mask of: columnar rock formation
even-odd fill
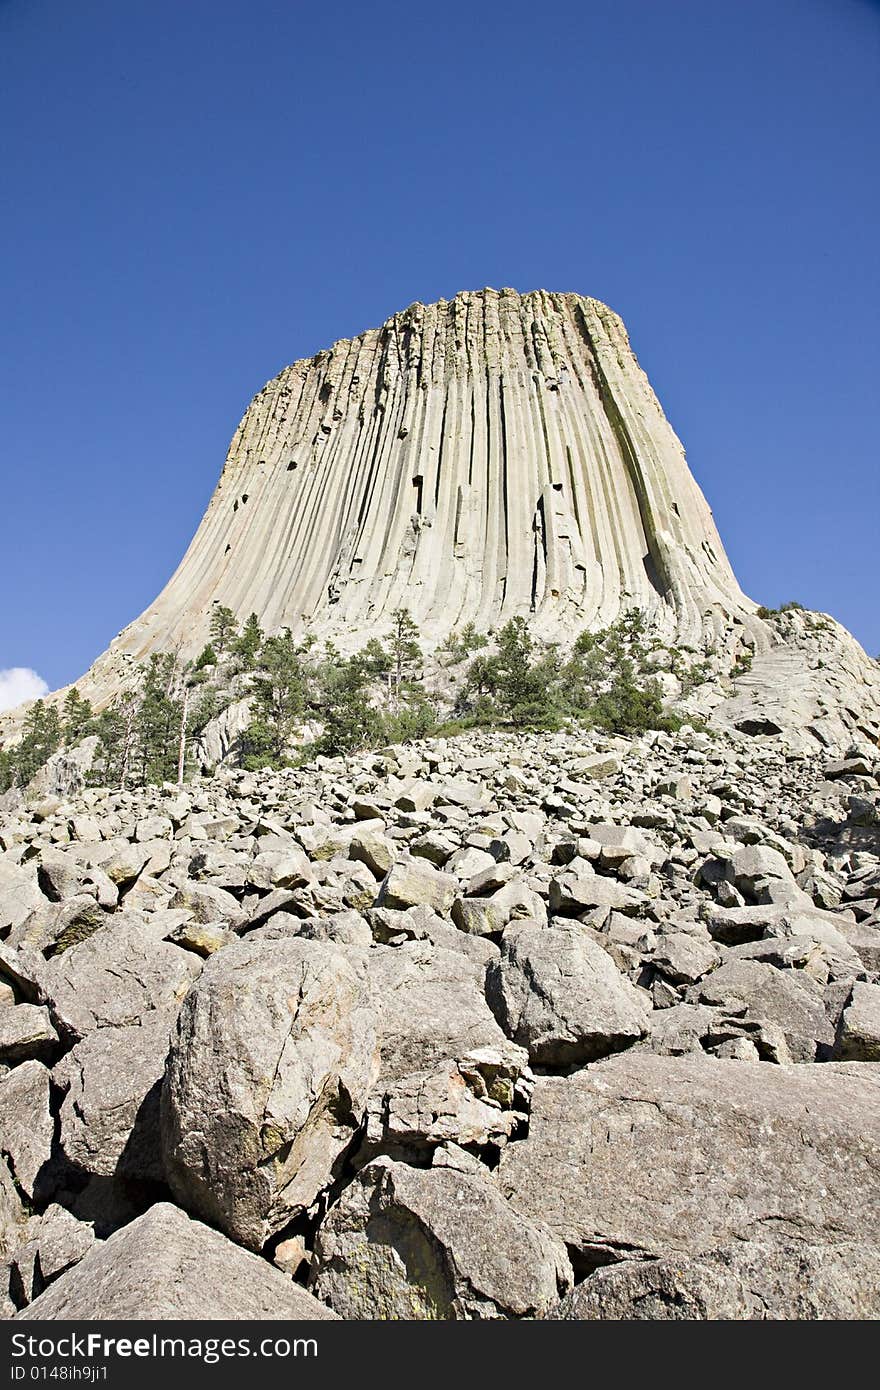
[[[284,370],[255,397],[234,436],[220,481],[186,557],[156,602],[121,634],[98,669],[112,669],[115,658],[176,646],[192,652],[205,640],[212,603],[223,603],[242,616],[254,610],[268,630],[287,625],[358,646],[402,604],[410,608],[428,645],[469,620],[485,631],[516,615],[528,616],[539,635],[558,639],[613,620],[630,604],[643,608],[664,632],[695,643],[738,619],[759,628],[732,572],[706,502],[688,469],[683,451],[631,350],[622,321],[603,304],[577,295],[485,290],[427,306],[415,304],[383,325]]]

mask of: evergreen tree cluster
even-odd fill
[[[607,732],[634,735],[650,729],[672,729],[681,722],[665,708],[662,689],[648,666],[644,614],[633,607],[612,625],[596,633],[585,631],[576,639],[570,658],[564,660],[556,643],[538,647],[523,617],[510,620],[497,635],[495,652],[473,659],[457,701],[457,713],[466,723],[536,729],[556,729],[567,723],[599,728]]]
[[[395,611],[388,633],[373,638],[355,655],[343,656],[332,643],[318,644],[312,636],[298,643],[288,628],[266,637],[254,613],[242,625],[229,607],[215,605],[210,626],[210,640],[194,662],[183,664],[175,654],[154,654],[123,693],[97,716],[75,688],[68,693],[62,711],[41,700],[29,709],[20,743],[0,756],[0,789],[26,785],[54,751],[97,733],[100,747],[90,777],[96,784],[124,787],[182,780],[190,769],[193,743],[209,722],[235,701],[248,699],[251,718],[237,745],[238,762],[244,769],[279,768],[293,761],[297,733],[311,723],[321,730],[311,742],[299,747],[298,756],[338,755],[475,726],[554,730],[567,724],[626,734],[677,727],[679,720],[666,708],[660,686],[649,665],[643,613],[631,608],[618,622],[597,633],[582,632],[565,658],[556,644],[538,644],[524,618],[513,618],[489,641],[470,624],[451,634],[438,650],[438,661],[448,667],[468,665],[460,675],[452,720],[444,720],[424,686],[418,627],[405,607]]]
[[[82,697],[74,686],[67,694],[60,713],[56,706],[40,698],[31,705],[25,717],[21,738],[18,744],[6,750],[0,748],[0,794],[13,786],[23,787],[28,785],[53,754],[63,748],[73,747],[94,730],[94,719],[91,703]]]

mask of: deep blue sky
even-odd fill
[[[0,509],[0,667],[34,666],[53,687],[74,678],[155,595],[176,566],[212,492],[232,433],[249,398],[286,363],[378,323],[403,306],[486,285],[574,290],[604,299],[625,317],[634,346],[688,452],[744,588],[768,605],[794,597],[844,620],[873,654],[880,652],[878,426],[878,136],[880,132],[880,8],[863,0],[454,0],[440,4],[209,0],[0,0],[0,354]]]

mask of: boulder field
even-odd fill
[[[274,772],[223,771],[187,785],[30,798],[0,818],[0,1302],[7,1318],[772,1319],[880,1316],[880,773],[877,749],[855,744],[843,758],[729,730],[684,729],[627,739],[595,735],[472,733]]]

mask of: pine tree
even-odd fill
[[[230,650],[238,632],[238,622],[232,610],[224,605],[215,605],[212,611],[210,623],[210,638],[217,654],[223,656]]]
[[[510,620],[498,633],[496,653],[475,658],[469,667],[461,701],[467,711],[481,722],[492,722],[500,718],[516,727],[557,728],[560,718],[560,662],[553,646],[536,655],[534,643],[524,618],[518,617]]]
[[[118,700],[101,712],[95,722],[95,731],[99,739],[99,748],[89,776],[89,781],[97,785],[112,786],[123,785],[124,750],[126,731],[126,720],[123,713],[122,702]]]
[[[14,751],[15,779],[18,785],[26,786],[61,744],[61,725],[57,708],[38,699],[29,709],[24,721],[22,739]]]
[[[306,704],[305,691],[306,672],[302,658],[289,629],[285,629],[281,634],[265,639],[259,653],[259,671],[252,683],[253,720],[242,739],[243,766],[251,769],[262,766],[282,767],[287,764],[289,743],[297,724],[302,718]]]
[[[210,666],[216,665],[217,659],[217,655],[214,648],[211,643],[206,644],[197,658],[194,665],[194,670],[199,672]]]
[[[252,670],[256,663],[260,649],[264,640],[264,634],[256,614],[251,612],[240,635],[233,644],[233,652],[240,658],[243,669],[247,671]]]
[[[316,751],[331,756],[357,751],[380,739],[384,732],[381,717],[370,703],[366,669],[360,657],[354,657],[326,670],[322,691],[322,705],[323,731],[316,745]]]
[[[391,677],[391,686],[393,690],[395,706],[399,704],[401,687],[405,679],[411,679],[423,661],[421,649],[418,642],[419,631],[407,608],[399,608],[392,613],[393,626],[389,642],[390,652],[392,660]]]
[[[68,693],[65,699],[62,711],[62,731],[65,748],[74,745],[92,731],[93,721],[93,709],[90,701],[81,697],[75,685]]]
[[[0,748],[0,795],[8,790],[13,784],[15,776],[15,766],[13,756],[6,750]]]
[[[159,783],[177,778],[179,732],[181,721],[182,672],[174,654],[153,654],[146,670],[136,722],[137,748],[136,768],[138,781],[143,785],[152,782]]]
[[[358,655],[365,672],[372,676],[385,676],[390,672],[394,663],[392,655],[382,644],[378,638],[372,637]]]

